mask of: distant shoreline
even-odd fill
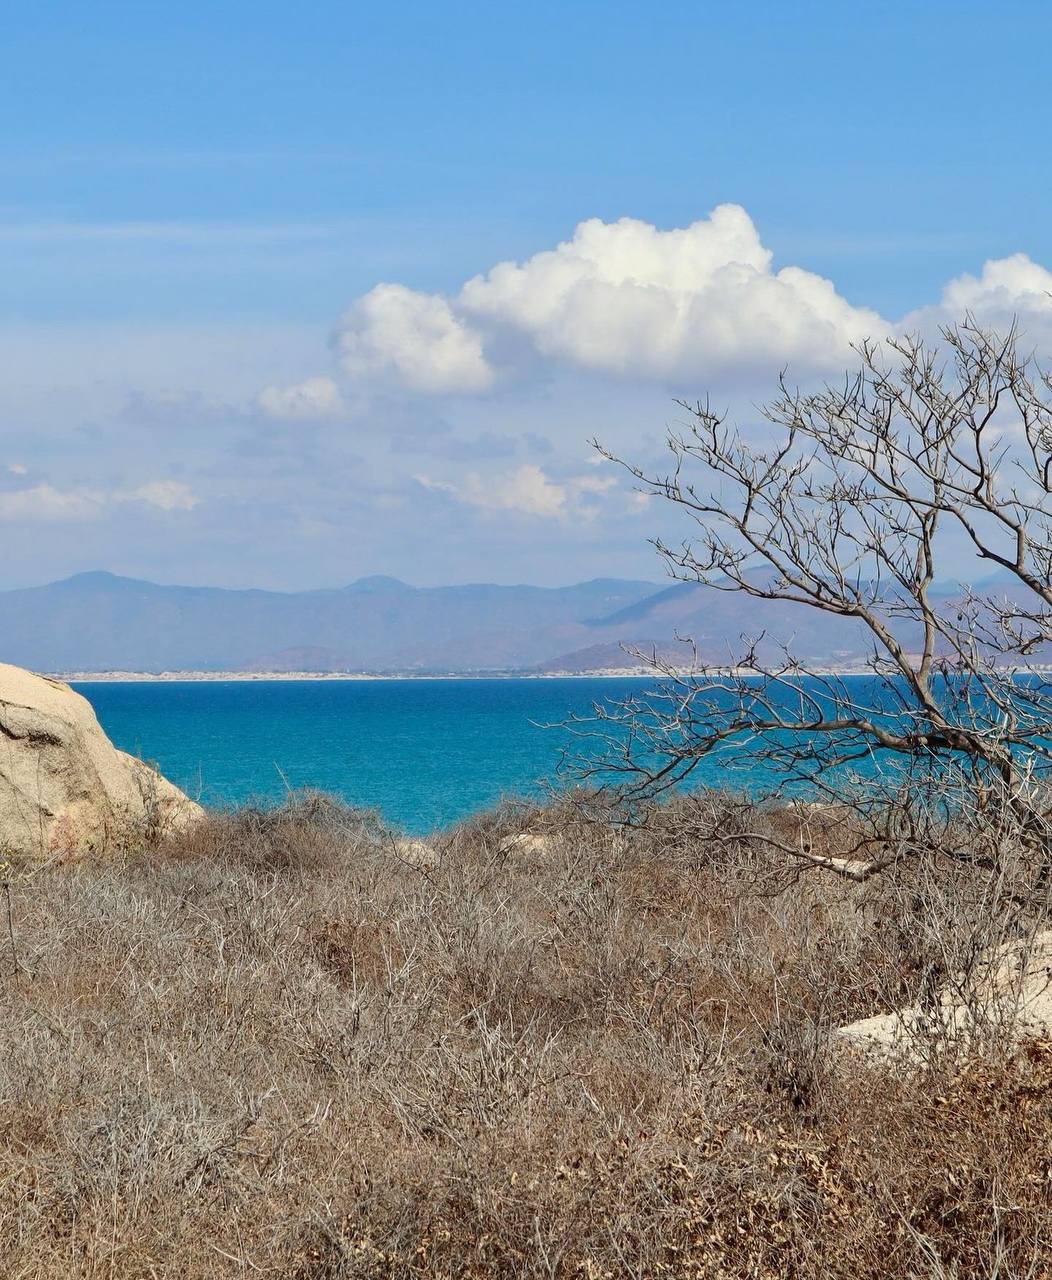
[[[740,677],[758,677],[765,673],[753,670],[731,669],[700,671],[684,668],[666,672],[640,667],[577,671],[541,671],[409,672],[256,672],[234,671],[167,671],[158,673],[125,671],[90,672],[86,671],[44,672],[44,676],[71,684],[116,683],[245,683],[429,681],[590,679],[656,679],[686,677],[693,675],[724,679]],[[873,676],[875,672],[863,667],[826,667],[817,665],[799,674],[817,677],[847,678]],[[1052,666],[1041,664],[1033,667],[1001,669],[1001,674],[1026,674],[1046,676],[1052,673]]]
[[[452,672],[442,673],[396,672],[389,673],[194,671],[177,671],[156,673],[116,671],[109,672],[49,672],[45,674],[50,678],[73,684],[103,683],[250,682],[323,682],[415,680],[423,681],[493,679],[641,678],[653,674],[644,667],[580,672],[565,671],[543,672],[513,671]]]
[[[430,673],[408,672],[376,673],[346,672],[273,672],[211,671],[134,672],[124,671],[90,672],[48,672],[48,677],[72,684],[108,683],[272,682],[372,682],[406,680],[431,681],[462,680],[514,680],[663,678],[668,674],[674,676],[707,675],[719,678],[760,674],[754,671],[733,670],[697,672],[685,667],[671,673],[657,672],[647,667],[598,669],[590,671],[493,671]],[[868,676],[873,672],[858,668],[827,668],[815,667],[806,674],[821,676]]]

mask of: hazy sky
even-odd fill
[[[1052,9],[1041,3],[533,3],[529,5],[300,3],[38,3],[5,12],[0,100],[0,351],[0,587],[31,584],[95,567],[172,582],[309,588],[385,572],[419,584],[473,580],[564,582],[598,575],[659,576],[647,539],[663,520],[586,447],[591,434],[644,461],[655,456],[676,396],[712,395],[750,410],[785,364],[801,381],[837,372],[855,339],[951,319],[968,307],[993,324],[1017,312],[1033,345],[1052,354],[1052,236],[1047,69]]]

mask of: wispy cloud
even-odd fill
[[[368,153],[341,147],[266,147],[182,148],[158,146],[148,148],[83,146],[49,149],[43,156],[39,151],[7,152],[0,160],[0,171],[11,173],[53,173],[56,167],[81,167],[93,170],[143,169],[199,171],[240,169],[297,168],[345,167],[369,162]]]
[[[191,511],[200,501],[187,485],[177,481],[161,480],[147,483],[133,488],[108,490],[86,487],[79,487],[63,490],[46,481],[20,488],[0,492],[0,520],[48,523],[91,520],[99,516],[106,508],[121,504],[136,503],[164,511]]]
[[[354,224],[337,222],[311,223],[262,223],[247,221],[98,221],[46,220],[30,221],[0,220],[0,243],[19,244],[63,244],[148,242],[166,244],[212,245],[248,245],[316,242],[346,237],[354,232]]]
[[[271,386],[264,389],[257,398],[257,406],[267,416],[278,420],[295,421],[310,421],[336,417],[343,413],[346,407],[338,387],[330,377],[316,376],[290,386]]]
[[[571,516],[592,520],[598,513],[598,508],[586,499],[604,493],[617,483],[612,477],[593,476],[579,476],[556,480],[535,464],[525,464],[508,472],[486,475],[471,470],[457,481],[443,481],[424,475],[417,475],[416,480],[427,489],[446,494],[462,504],[489,511],[512,511],[543,518],[562,519]]]
[[[192,511],[199,503],[199,499],[185,483],[172,480],[150,482],[129,490],[112,494],[110,500],[138,502],[166,511]]]

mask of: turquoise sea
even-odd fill
[[[86,682],[76,686],[93,704],[105,730],[117,745],[156,764],[165,775],[208,806],[277,802],[291,789],[318,788],[353,804],[376,808],[393,824],[411,833],[427,833],[494,805],[504,797],[544,797],[548,786],[564,783],[558,772],[565,748],[583,745],[559,725],[572,715],[589,716],[595,707],[655,688],[653,678],[450,679]],[[756,794],[772,790],[780,781],[754,757],[731,744],[701,760],[689,785],[712,785]],[[869,676],[846,676],[845,695],[874,707],[889,695]],[[863,752],[850,767],[854,773],[872,774],[885,766]],[[809,696],[820,698],[820,686],[812,683]],[[798,778],[792,790],[808,789]],[[822,773],[827,782],[840,771]]]
[[[75,686],[91,701],[105,730],[117,745],[156,764],[166,776],[208,806],[281,799],[287,788],[316,787],[350,802],[378,808],[388,820],[413,833],[429,832],[494,804],[504,796],[539,795],[556,774],[567,733],[542,726],[562,721],[572,712],[588,714],[594,702],[618,698],[649,683],[640,679],[468,679],[356,681],[279,680],[269,681],[87,682]]]

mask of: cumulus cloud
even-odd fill
[[[417,391],[470,393],[488,390],[498,376],[490,352],[502,335],[514,334],[545,360],[619,376],[657,378],[706,376],[740,368],[772,370],[787,362],[822,370],[842,363],[852,342],[886,333],[890,326],[874,311],[853,306],[839,295],[830,280],[792,265],[774,272],[771,255],[743,207],[722,204],[708,216],[684,228],[665,230],[629,217],[609,224],[594,218],[581,223],[571,239],[522,263],[504,262],[468,281],[455,296],[422,293],[398,284],[382,283],[358,300],[347,314],[336,340],[345,368],[353,375],[387,374]]]
[[[291,421],[311,421],[339,416],[345,409],[343,398],[335,382],[328,376],[316,376],[290,386],[268,386],[257,396],[257,405],[264,414],[275,419]]]
[[[938,304],[917,310],[906,317],[902,327],[928,329],[939,323],[957,322],[970,313],[980,324],[1002,329],[1017,320],[1025,335],[1039,345],[1046,356],[1052,351],[1052,273],[1021,252],[1004,258],[987,260],[978,275],[963,274],[950,281],[944,288]]]
[[[458,502],[487,511],[512,511],[545,518],[564,518],[571,515],[591,519],[598,513],[597,507],[585,500],[588,495],[598,495],[610,489],[616,482],[612,477],[582,476],[556,481],[535,464],[525,464],[506,473],[487,476],[472,471],[456,482],[440,481],[421,474],[416,477],[419,483],[430,490],[448,494]]]
[[[1052,312],[1052,273],[1021,252],[1006,258],[987,260],[978,278],[965,274],[947,284],[943,297],[944,305],[953,310],[989,311]]]
[[[344,371],[352,377],[414,392],[443,395],[484,393],[526,359],[617,378],[691,385],[751,382],[756,375],[769,379],[786,365],[797,377],[835,373],[853,361],[851,348],[865,338],[881,339],[905,328],[934,326],[972,313],[981,321],[1002,327],[1018,315],[1039,346],[1052,348],[1052,273],[1022,254],[987,262],[978,276],[963,275],[947,284],[940,301],[895,323],[842,297],[831,280],[793,264],[778,269],[745,208],[725,203],[686,227],[663,229],[630,216],[609,223],[595,217],[579,223],[570,239],[520,262],[502,261],[449,294],[425,293],[390,281],[376,286],[350,306],[334,340]],[[272,417],[294,419],[337,413],[341,394],[332,379],[312,378],[293,387],[267,387],[258,405]]]
[[[424,392],[477,392],[486,390],[494,381],[494,372],[484,354],[482,335],[455,313],[447,298],[418,292],[399,284],[385,283],[378,285],[356,302],[345,316],[335,341],[345,370],[353,376],[393,374],[411,389]]]
[[[199,500],[186,485],[176,481],[156,481],[128,490],[107,490],[84,487],[62,490],[48,482],[42,481],[32,485],[0,492],[0,520],[47,523],[90,520],[100,515],[106,508],[123,503],[139,503],[165,511],[190,511],[197,505]]]
[[[541,354],[594,370],[656,377],[704,374],[742,365],[774,367],[796,361],[815,369],[841,362],[853,341],[887,332],[887,325],[875,311],[854,307],[839,295],[829,280],[793,265],[773,272],[771,251],[764,247],[748,214],[740,206],[726,204],[686,228],[663,230],[629,217],[610,224],[594,218],[579,224],[572,239],[521,264],[505,262],[466,283],[458,300],[469,313],[518,328],[529,335]]]

